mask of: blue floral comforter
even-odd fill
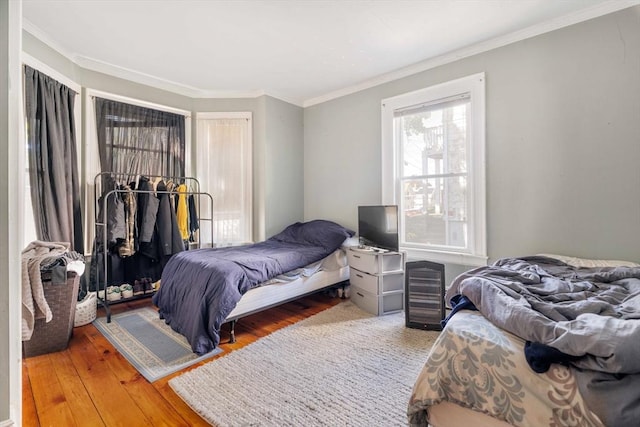
[[[599,417],[589,410],[577,386],[577,381],[573,371],[566,366],[555,364],[544,374],[536,374],[529,368],[523,351],[524,340],[496,326],[478,312],[463,310],[451,318],[433,346],[425,364],[415,383],[408,407],[409,425],[413,427],[428,427],[429,408],[442,402],[450,402],[520,427],[562,426],[604,427]]]
[[[625,426],[636,426],[640,411],[640,267],[608,267],[578,268],[549,257],[534,256],[518,258],[503,258],[492,265],[472,270],[457,277],[447,292],[447,300],[452,301],[458,296],[466,298],[494,325],[513,334],[526,342],[525,353],[530,361],[537,356],[550,357],[553,366],[560,362],[571,367],[579,388],[588,406],[606,425]],[[530,363],[531,367],[541,372],[539,363]]]

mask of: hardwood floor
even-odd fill
[[[149,384],[92,324],[76,328],[67,350],[24,359],[22,372],[23,384],[23,426],[204,426],[209,425],[187,406],[173,391],[167,383],[171,378],[211,360],[206,361]],[[340,300],[324,294],[315,294],[239,320],[236,326],[236,343],[228,345],[229,327],[224,324],[220,347],[225,351],[216,357],[221,357],[281,328],[287,326],[337,304]],[[113,313],[133,308],[152,304],[149,298],[124,304],[112,305]]]

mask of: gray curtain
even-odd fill
[[[184,177],[185,141],[185,118],[181,115],[95,97],[95,103],[99,156],[102,171],[128,175],[132,177],[138,175],[174,177]]]
[[[83,253],[83,228],[77,159],[74,113],[74,104],[76,93],[64,85],[44,74],[25,65],[24,69],[25,83],[25,111],[29,172],[32,202],[36,227],[36,234],[39,240],[47,241],[68,242],[72,250]]]

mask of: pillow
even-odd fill
[[[327,220],[313,220],[308,222],[298,222],[288,226],[281,232],[268,239],[282,242],[302,244],[325,247],[328,251],[333,251],[340,247],[346,239],[353,236],[355,232],[345,228],[338,224]]]
[[[557,259],[571,266],[579,268],[586,267],[590,268],[595,267],[636,267],[640,266],[639,264],[633,262],[617,260],[610,260],[590,259],[554,254],[538,254],[541,256]]]

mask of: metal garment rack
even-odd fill
[[[210,193],[201,192],[199,182],[196,178],[190,177],[179,177],[152,175],[143,175],[149,179],[158,178],[179,182],[186,184],[190,183],[194,186],[195,190],[189,190],[180,193],[173,191],[136,190],[126,189],[114,189],[101,196],[101,184],[102,178],[111,177],[117,183],[119,178],[125,178],[135,176],[135,175],[125,173],[101,172],[94,177],[94,187],[95,191],[94,198],[96,216],[99,216],[100,198],[102,198],[102,221],[95,221],[95,232],[97,237],[101,227],[102,234],[103,282],[98,275],[96,286],[98,302],[102,304],[106,311],[107,323],[111,322],[111,316],[110,303],[107,297],[106,291],[108,280],[108,256],[107,239],[108,233],[107,210],[107,205],[109,200],[112,196],[117,197],[121,194],[131,193],[136,194],[149,194],[156,195],[160,194],[173,195],[198,196],[197,210],[199,224],[203,221],[210,221],[211,242],[213,243],[213,198]],[[210,218],[202,218],[200,214],[202,202],[200,197],[204,197],[208,201],[209,205]],[[203,248],[202,243],[201,234],[202,228],[200,227],[198,231],[197,248]],[[124,301],[129,301],[150,296],[151,294],[132,296]],[[104,292],[101,298],[100,291]],[[123,301],[118,301],[114,303],[119,303]],[[100,186],[98,182],[100,179]]]

